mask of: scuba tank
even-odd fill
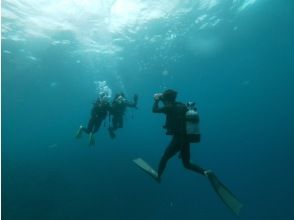
[[[189,102],[188,101],[187,106],[188,111],[187,111],[185,116],[186,122],[186,133],[190,143],[195,143],[200,141],[199,119],[199,115],[194,102]]]

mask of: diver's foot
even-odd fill
[[[210,174],[214,172],[211,170],[205,170],[204,173],[204,175],[208,177],[209,175]]]
[[[92,133],[90,133],[89,138],[89,146],[91,146],[95,145],[95,141],[94,134]]]
[[[157,182],[160,183],[161,183],[161,177],[157,175],[157,176],[154,177]]]
[[[75,139],[80,139],[82,136],[82,132],[83,126],[80,126],[77,132],[75,137],[77,138]]]
[[[108,128],[109,136],[110,134],[111,139],[114,139],[116,136],[114,132],[111,128]]]

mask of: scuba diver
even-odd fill
[[[108,101],[108,98],[106,94],[101,94],[100,96],[94,104],[93,102],[93,106],[91,112],[91,117],[89,120],[87,127],[84,127],[81,125],[76,134],[76,138],[78,139],[82,137],[82,133],[84,132],[88,134],[89,134],[89,144],[90,146],[95,144],[95,140],[94,135],[99,129],[103,120],[105,119],[107,115],[110,110],[110,105]]]
[[[191,125],[195,124],[198,128],[199,117],[195,109],[195,103],[188,103],[190,110],[188,109],[187,105],[176,101],[177,92],[173,90],[169,89],[162,93],[154,95],[154,102],[152,111],[155,113],[162,113],[166,114],[166,122],[164,126],[167,135],[172,135],[172,139],[170,143],[164,153],[159,163],[157,180],[160,182],[163,172],[169,159],[179,152],[179,156],[182,160],[184,167],[188,169],[198,173],[204,176],[206,170],[199,166],[190,162],[190,143],[192,142],[196,143],[200,142],[200,136],[199,129],[195,128]],[[163,104],[163,106],[159,108],[159,104],[160,100]],[[185,122],[188,120],[187,118],[190,116],[190,124]],[[193,110],[193,117],[187,113],[189,112],[190,114]],[[192,134],[186,134],[189,129]]]
[[[167,89],[166,91],[154,95],[154,102],[152,111],[155,113],[162,113],[166,115],[166,121],[164,127],[167,135],[172,135],[172,139],[165,151],[161,159],[158,167],[158,171],[154,170],[150,165],[141,158],[134,159],[133,162],[141,169],[152,177],[158,182],[161,183],[161,177],[167,164],[168,160],[178,153],[183,163],[184,167],[195,172],[207,177],[213,188],[225,205],[233,211],[238,216],[243,205],[217,177],[211,170],[207,170],[197,165],[190,162],[190,143],[199,143],[201,138],[199,127],[199,115],[194,103],[189,101],[186,105],[180,102],[176,102],[177,92],[171,89]],[[159,102],[163,102],[163,106],[159,107]]]
[[[127,100],[125,97],[124,93],[120,93],[115,96],[110,109],[110,115],[112,115],[112,124],[108,129],[110,137],[113,139],[116,137],[115,131],[119,128],[122,128],[123,126],[123,117],[127,107],[136,108],[137,108],[138,96],[139,95],[134,95],[133,100],[133,102]]]

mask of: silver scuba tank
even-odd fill
[[[188,102],[187,105],[188,110],[186,113],[186,133],[190,142],[198,142],[200,137],[199,120],[199,115],[194,103],[192,102]]]

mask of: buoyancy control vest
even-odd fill
[[[168,135],[184,135],[186,134],[185,115],[187,108],[185,104],[178,102],[176,102],[172,104],[168,106],[167,105],[166,121],[164,126],[163,127],[167,130],[166,133]]]

